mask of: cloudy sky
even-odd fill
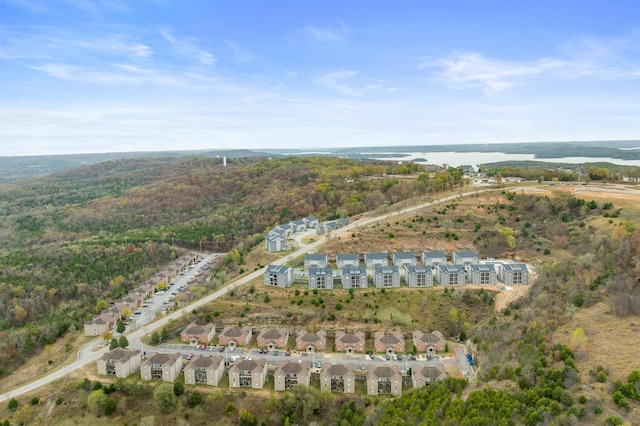
[[[19,155],[160,150],[254,148],[307,148],[353,146],[622,139],[640,139],[640,0],[409,0],[405,1],[371,0],[0,0],[0,156]]]

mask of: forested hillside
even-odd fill
[[[461,183],[458,171],[445,172],[430,180],[415,164],[366,163],[333,158],[277,159],[255,158],[233,159],[223,168],[221,159],[196,157],[118,160],[75,169],[42,178],[0,186],[0,374],[7,373],[45,345],[77,329],[100,308],[97,300],[113,301],[176,257],[183,248],[226,252],[235,247],[242,254],[263,241],[264,232],[275,225],[313,214],[323,220],[354,215],[387,203],[392,204],[417,194],[449,188]],[[412,179],[399,179],[391,175],[414,175]]]

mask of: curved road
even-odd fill
[[[223,296],[241,286],[262,276],[264,271],[260,269],[240,277],[228,285],[200,299],[189,305],[178,310],[167,316],[127,334],[131,349],[142,349],[140,338],[158,328],[165,326],[169,321],[178,319],[183,314],[206,304]],[[72,372],[81,368],[90,363],[95,362],[108,350],[108,346],[96,351],[87,351],[85,347],[78,352],[78,359],[72,363],[31,382],[23,385],[11,391],[0,394],[0,402],[22,395],[61,378]],[[339,233],[363,227],[394,216],[412,212],[459,198],[481,193],[502,190],[504,188],[475,190],[445,197],[436,200],[405,208],[378,216],[360,219],[337,230]],[[303,244],[295,251],[271,263],[281,265],[296,257],[303,255],[308,251],[325,243],[330,238],[331,233],[321,236],[314,242],[307,244]],[[86,346],[95,347],[97,341],[93,341]]]

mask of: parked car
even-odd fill
[[[191,360],[193,358],[193,354],[191,353],[190,352],[187,356],[187,360]]]

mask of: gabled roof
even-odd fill
[[[473,264],[468,266],[472,272],[495,272],[495,268],[491,265],[485,264]]]
[[[461,265],[451,265],[439,264],[438,267],[439,271],[443,272],[452,273],[457,273],[464,272],[464,267]]]
[[[353,334],[348,334],[346,333],[340,336],[336,336],[336,340],[346,344],[356,344],[360,342],[364,342],[364,336],[360,331],[359,333]]]
[[[343,267],[341,270],[342,275],[348,275],[353,276],[366,275],[366,268],[361,266],[350,266],[348,267]]]
[[[359,260],[359,258],[358,254],[354,253],[343,253],[341,254],[337,254],[336,256],[336,260]]]
[[[279,372],[286,374],[303,374],[301,373],[307,374],[309,370],[309,362],[280,362],[276,369],[276,373]]]
[[[437,331],[430,333],[423,333],[419,331],[414,331],[414,338],[425,343],[433,343],[433,344],[444,341],[444,337],[441,332]]]
[[[258,360],[241,360],[236,362],[231,366],[230,370],[246,370],[255,371],[264,369],[266,365],[266,360],[262,359]]]
[[[299,333],[298,340],[299,340],[303,342],[313,343],[321,340],[325,340],[326,338],[326,332],[323,330],[321,330],[317,332],[308,332],[302,331],[300,335]]]
[[[194,335],[209,334],[211,331],[215,326],[212,324],[206,324],[203,326],[198,325],[194,323],[192,323],[184,329],[182,333],[185,333],[190,335]]]
[[[411,259],[415,260],[417,258],[416,257],[415,253],[411,252],[394,252],[393,251],[392,256],[394,259]]]
[[[442,367],[428,366],[414,366],[412,369],[412,373],[414,376],[419,376],[423,378],[435,378],[440,379],[446,377],[447,375],[446,371]]]
[[[194,357],[185,367],[185,369],[206,368],[210,368],[215,369],[219,368],[220,364],[224,362],[224,358],[222,356],[208,357]]]
[[[371,366],[368,376],[372,377],[381,378],[390,378],[400,376],[399,370],[397,366],[376,366],[378,367]]]
[[[181,354],[179,353],[170,354],[158,353],[153,353],[148,359],[143,362],[143,365],[158,364],[164,365],[166,364],[171,365],[176,363],[176,362],[181,360]]]
[[[126,361],[141,352],[138,350],[133,350],[118,348],[116,348],[104,354],[101,359],[106,361],[109,360],[114,360],[122,362]]]
[[[273,329],[263,329],[260,333],[258,337],[269,340],[276,340],[282,338],[287,337],[288,333],[289,332],[285,329],[279,329],[281,330]]]
[[[457,251],[453,254],[457,257],[477,257],[477,252],[475,251]]]
[[[528,272],[528,269],[526,264],[520,263],[518,264],[504,264],[503,266],[503,270],[509,272],[507,271],[520,272]]]
[[[243,328],[229,326],[224,329],[221,333],[222,336],[229,338],[236,338],[247,335],[251,332],[251,328],[247,327],[241,327]]]
[[[316,276],[314,277],[325,276],[332,277],[333,275],[333,269],[326,267],[323,267],[319,268],[309,268],[309,276]]]
[[[385,274],[383,275],[395,274],[399,272],[398,267],[396,266],[376,266],[374,269],[374,273],[377,274]]]
[[[384,344],[395,344],[400,342],[401,341],[396,335],[392,334],[385,334],[385,335],[379,338],[379,341]]]
[[[384,252],[380,252],[376,253],[367,253],[363,256],[365,256],[365,259],[376,260],[380,260],[385,259],[383,260],[388,260],[388,253]]]
[[[425,258],[434,259],[440,259],[445,258],[446,260],[446,255],[444,251],[432,251],[428,252],[423,252],[422,254]]]
[[[424,274],[431,274],[431,268],[427,266],[419,265],[408,265],[404,268],[406,268],[407,273]]]
[[[289,267],[280,265],[268,265],[266,269],[266,273],[273,274],[287,274],[289,270]]]
[[[322,371],[325,375],[338,376],[355,375],[355,371],[353,365],[354,364],[325,364]]]
[[[306,254],[305,259],[306,260],[322,260],[326,261],[328,258],[329,257],[325,254]]]

